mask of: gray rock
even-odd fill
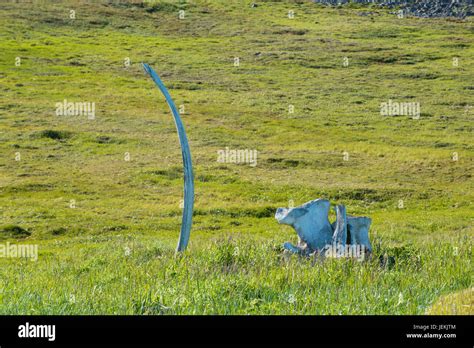
[[[350,0],[313,0],[313,2],[332,6],[337,6],[349,3],[372,4],[376,4],[380,7],[384,7],[390,9],[398,8],[403,10],[405,15],[427,18],[442,17],[455,17],[463,19],[467,16],[472,16],[473,12],[473,0]],[[398,15],[398,11],[393,13]]]

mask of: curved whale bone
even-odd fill
[[[191,155],[185,130],[177,109],[167,89],[155,71],[147,63],[141,63],[145,71],[152,79],[164,96],[171,111],[174,119],[181,147],[184,170],[184,206],[182,218],[181,230],[176,251],[181,252],[185,250],[189,241],[192,222],[194,199],[194,178],[192,166]]]

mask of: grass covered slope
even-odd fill
[[[0,242],[39,244],[39,260],[0,258],[0,314],[159,314],[262,313],[348,314],[423,313],[441,296],[472,287],[472,244],[474,147],[472,140],[474,61],[472,20],[398,18],[387,11],[347,7],[332,9],[309,3],[260,2],[256,8],[243,1],[220,2],[194,1],[186,3],[158,3],[146,6],[101,4],[0,4],[1,45],[0,146]],[[381,269],[377,259],[364,264],[336,260],[320,263],[283,256],[281,242],[297,239],[290,227],[278,225],[273,217],[276,207],[300,204],[320,196],[347,206],[348,214],[373,217],[370,234],[378,256],[386,253],[395,257],[396,265]],[[163,79],[177,105],[184,105],[183,117],[193,157],[196,191],[195,214],[189,249],[183,257],[173,257],[181,220],[182,178],[181,154],[173,121],[163,97],[139,66],[140,61],[149,63]],[[380,104],[390,101],[421,103],[421,118],[380,116]],[[257,166],[217,162],[218,149],[257,149]],[[82,116],[56,116],[56,103],[70,102],[95,102],[95,120]],[[294,19],[288,18],[288,10],[294,10]],[[184,19],[178,19],[179,10],[184,10]]]

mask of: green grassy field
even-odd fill
[[[0,243],[38,244],[38,261],[21,258],[0,258],[0,314],[415,314],[447,312],[474,314],[472,247],[474,147],[473,143],[474,35],[473,20],[398,18],[387,10],[350,7],[331,9],[310,3],[260,1],[255,9],[246,1],[197,1],[139,4],[83,4],[68,2],[57,4],[0,4],[0,154]],[[281,245],[297,238],[291,227],[278,225],[273,216],[276,209],[322,197],[347,206],[348,215],[369,215],[373,221],[370,234],[375,250],[372,261],[330,260],[318,262],[284,254]],[[142,70],[139,62],[148,62],[161,76],[177,105],[184,105],[182,117],[189,138],[195,174],[196,195],[194,220],[189,248],[183,256],[174,256],[181,221],[182,177],[181,154],[174,124],[165,100]],[[218,149],[257,149],[258,165],[217,163]],[[380,115],[380,105],[389,100],[421,103],[421,117]],[[73,102],[95,102],[96,116],[57,116],[55,104],[66,99]],[[380,267],[378,255],[395,256],[395,265]],[[442,310],[430,309],[441,298]],[[294,19],[288,18],[288,10],[294,10]],[[184,9],[184,20],[177,16]]]

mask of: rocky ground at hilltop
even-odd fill
[[[473,15],[474,13],[472,0],[461,0],[457,1],[453,0],[406,0],[402,1],[392,0],[387,1],[367,0],[314,0],[315,3],[325,4],[334,6],[351,3],[372,4],[374,3],[381,7],[398,8],[404,11],[404,15],[428,18],[445,17],[449,17],[464,18]]]

